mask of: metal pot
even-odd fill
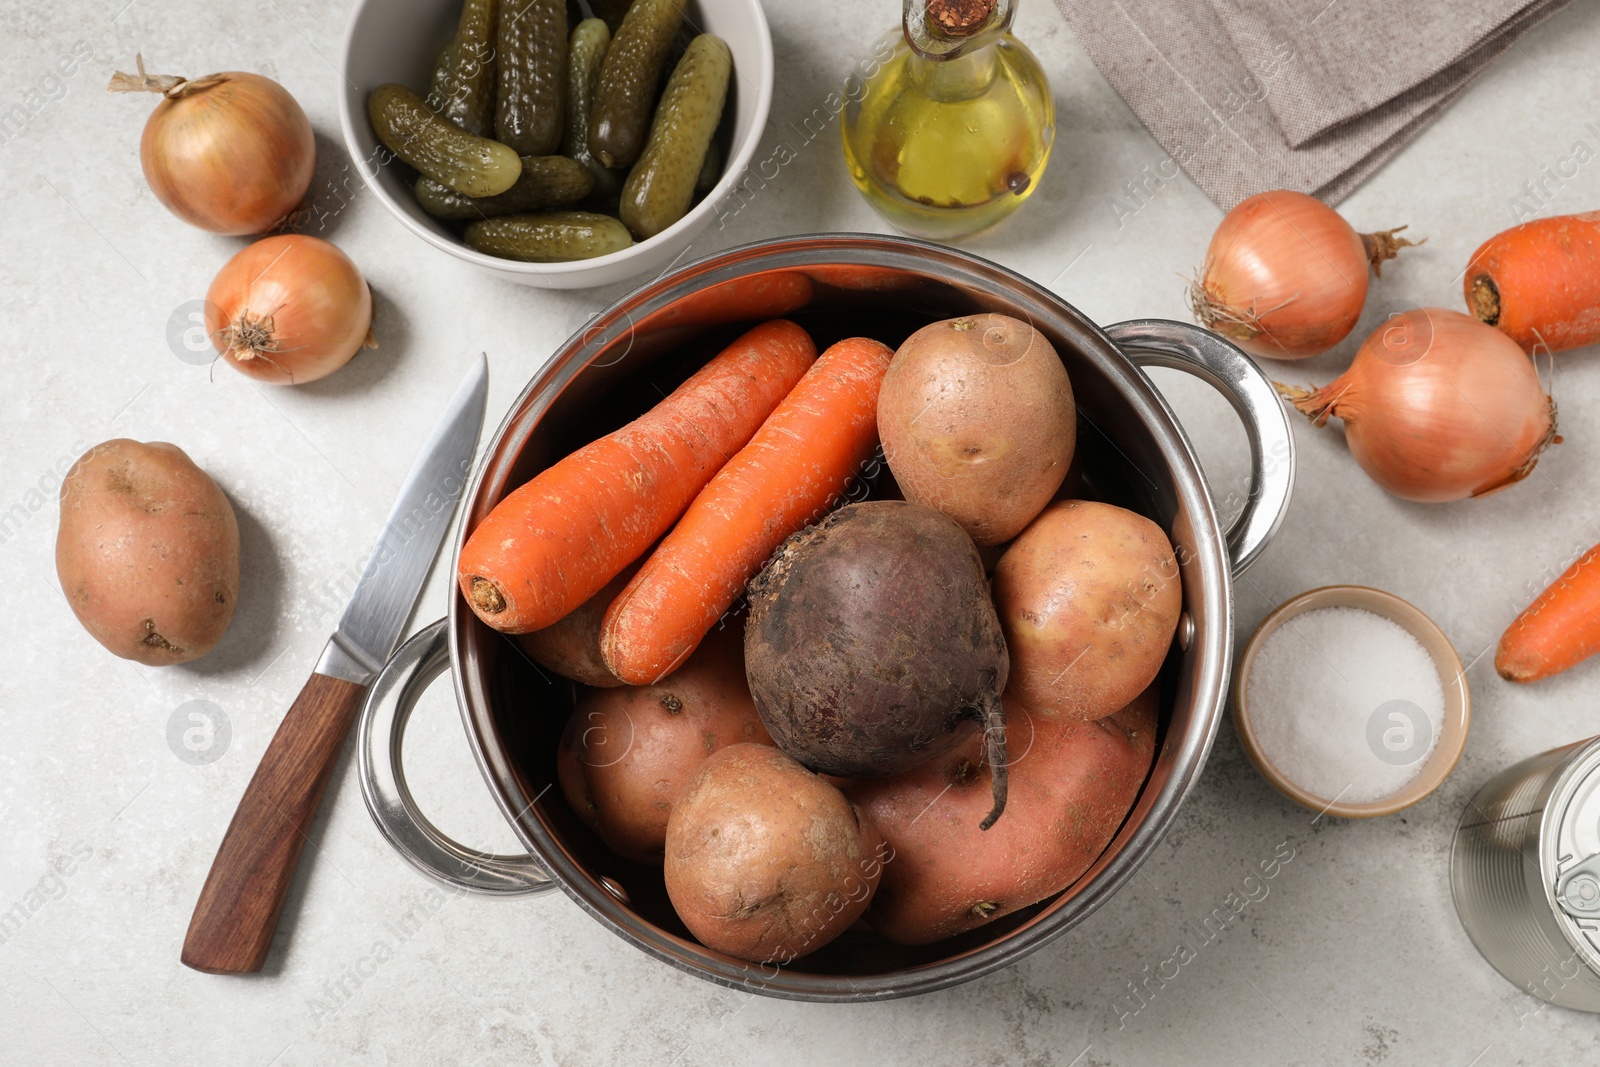
[[[555,746],[576,697],[574,685],[540,673],[511,640],[485,626],[454,596],[448,617],[424,629],[401,648],[373,686],[360,723],[359,754],[363,791],[374,819],[391,844],[423,873],[464,890],[507,895],[561,888],[602,924],[647,953],[705,979],[767,995],[810,1001],[859,1001],[904,996],[948,987],[1004,967],[1066,932],[1111,896],[1136,870],[1170,826],[1210,752],[1228,690],[1233,638],[1233,579],[1260,554],[1282,519],[1293,487],[1293,444],[1287,417],[1265,375],[1239,349],[1195,326],[1160,320],[1131,321],[1103,330],[1043,286],[977,257],[935,244],[885,236],[836,234],[785,238],[744,246],[700,260],[634,290],[565,343],[522,393],[498,430],[467,493],[466,514],[455,548],[505,494],[564,453],[641,413],[752,321],[785,315],[810,328],[820,348],[838,338],[867,332],[892,344],[927,321],[991,310],[1029,320],[1052,340],[1069,370],[1079,410],[1079,455],[1093,495],[1147,514],[1169,531],[1180,565],[1185,611],[1162,677],[1162,724],[1154,767],[1131,813],[1104,855],[1067,891],[955,939],[910,949],[856,930],[787,968],[744,963],[694,942],[672,911],[659,871],[615,858],[572,813],[555,783]],[[492,857],[445,838],[416,808],[399,761],[405,721],[423,688],[449,666],[468,738],[490,791],[529,855]],[[1184,369],[1221,390],[1246,425],[1252,456],[1251,490],[1239,519],[1224,533],[1192,447],[1142,366]]]

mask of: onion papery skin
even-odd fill
[[[209,232],[238,236],[259,234],[275,227],[302,204],[312,180],[315,161],[315,142],[311,125],[297,101],[276,81],[249,72],[226,72],[178,85],[159,102],[147,121],[141,139],[141,162],[147,183],[160,202],[181,219]]]
[[[207,295],[205,314],[208,333],[220,354],[239,371],[251,377],[276,384],[302,384],[320,379],[342,367],[364,345],[371,345],[372,302],[369,287],[353,262],[336,245],[308,235],[280,235],[259,240],[239,252],[219,271]]]
[[[1336,211],[1309,195],[1285,190],[1260,193],[1243,200],[1227,214],[1210,241],[1202,277],[1191,290],[1190,303],[1200,322],[1255,356],[1280,360],[1308,359],[1329,349],[1348,336],[1359,318],[1368,290],[1371,266],[1364,239]]]
[[[1393,317],[1364,341],[1348,371],[1318,390],[1285,390],[1295,406],[1320,426],[1330,415],[1343,420],[1349,450],[1363,470],[1385,490],[1403,499],[1431,504],[1485,495],[1525,478],[1555,436],[1555,410],[1528,355],[1509,337],[1466,314],[1428,307]]]

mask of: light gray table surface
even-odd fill
[[[1510,761],[1595,733],[1600,662],[1528,689],[1499,681],[1483,651],[1565,558],[1600,539],[1600,364],[1594,350],[1560,356],[1554,378],[1564,437],[1526,483],[1483,501],[1424,507],[1385,496],[1353,463],[1338,431],[1297,422],[1298,490],[1282,533],[1237,588],[1237,627],[1243,636],[1276,604],[1311,586],[1351,581],[1392,590],[1431,613],[1469,662],[1475,714],[1466,753],[1445,788],[1401,816],[1317,823],[1259,779],[1225,721],[1201,784],[1138,876],[1079,928],[1010,969],[946,992],[869,1006],[797,1005],[718,988],[644,957],[557,894],[507,902],[439,891],[390,851],[367,818],[348,754],[331,786],[264,976],[207,977],[179,966],[178,951],[196,895],[239,794],[317,654],[426,427],[477,351],[491,362],[489,426],[565,337],[625,289],[554,294],[491,281],[411,238],[347,170],[334,109],[337,51],[349,4],[95,0],[0,4],[0,108],[38,88],[45,102],[0,148],[0,607],[0,909],[26,913],[0,941],[0,1064],[654,1063],[1089,1064],[1578,1064],[1600,1059],[1600,1019],[1541,1005],[1494,973],[1468,942],[1449,900],[1448,845],[1466,795]],[[380,346],[321,384],[277,390],[174,355],[165,331],[241,242],[200,233],[169,216],[144,185],[136,153],[149,102],[102,91],[113,67],[130,68],[136,49],[159,71],[257,70],[282,81],[304,105],[319,136],[319,190],[352,189],[325,231],[363,267],[375,291]],[[1513,223],[1513,197],[1546,214],[1600,207],[1600,162],[1565,164],[1579,141],[1600,149],[1600,4],[1580,2],[1535,30],[1342,208],[1361,230],[1408,224],[1429,242],[1384,273],[1357,334],[1330,354],[1273,374],[1320,384],[1347,366],[1357,340],[1388,311],[1419,305],[1462,306],[1458,276],[1479,241]],[[52,567],[58,473],[87,445],[113,436],[177,441],[225,488],[239,513],[245,555],[241,607],[222,646],[192,666],[152,670],[113,659],[72,618]],[[1054,81],[1059,127],[1050,170],[1018,219],[969,247],[1048,285],[1099,322],[1186,314],[1181,293],[1221,213],[1183,177],[1127,191],[1164,157],[1045,1],[1028,0],[1017,26]],[[693,254],[796,231],[887,229],[847,182],[834,130],[806,142],[802,125],[899,7],[828,2],[770,5],[780,83],[762,153],[789,141],[797,157],[742,211],[696,241]],[[408,751],[416,794],[446,830],[490,849],[514,848],[470,758],[451,699],[439,685],[420,707]],[[1199,385],[1160,373],[1220,495],[1244,485],[1244,440],[1225,405]],[[1293,853],[1269,888],[1136,1013],[1128,991],[1275,850]],[[197,699],[222,710],[232,735],[207,764],[183,762],[167,739],[174,711]],[[413,627],[442,615],[449,587],[440,567],[427,585]],[[63,83],[47,77],[77,47],[93,54]]]

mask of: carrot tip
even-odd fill
[[[1498,324],[1501,312],[1499,290],[1492,277],[1486,273],[1479,273],[1471,282],[1469,292],[1469,302],[1475,315],[1487,325],[1494,326]]]
[[[1494,662],[1495,671],[1503,680],[1519,684],[1525,684],[1545,678],[1550,672],[1546,671],[1537,659],[1515,650],[1502,647],[1497,649]],[[1516,629],[1521,621],[1520,617],[1507,632],[1508,636]]]
[[[502,592],[491,580],[475,575],[470,581],[470,600],[476,612],[480,614],[497,615],[506,610],[507,602]]]

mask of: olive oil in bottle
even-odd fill
[[[871,204],[896,228],[916,236],[948,241],[980,233],[1009,215],[1032,193],[1047,164],[1054,136],[1054,106],[1048,79],[1033,54],[1009,32],[1016,0],[904,0],[903,27],[889,35],[898,38],[892,56],[857,95],[848,95],[841,125],[845,158],[855,184]]]

